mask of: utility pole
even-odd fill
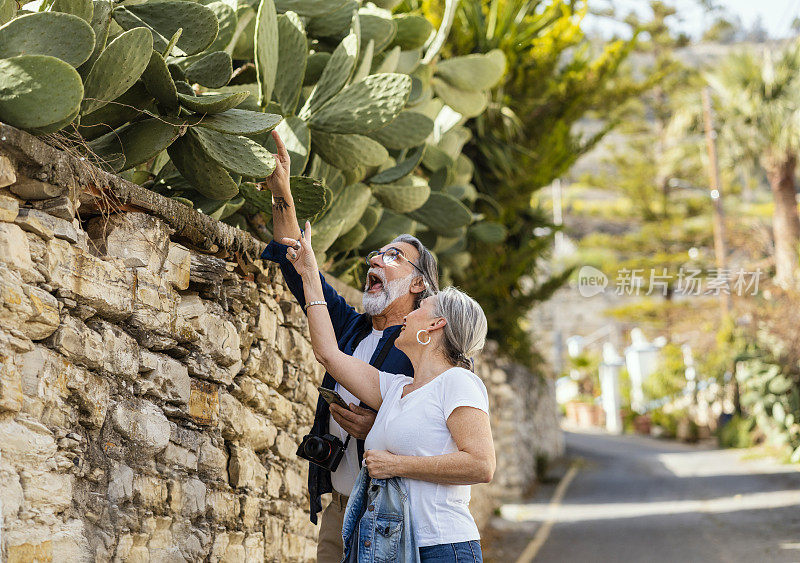
[[[702,91],[702,97],[705,135],[708,154],[709,165],[708,169],[710,194],[713,207],[713,226],[716,266],[720,272],[725,272],[727,265],[727,253],[726,249],[724,215],[720,185],[716,146],[716,132],[713,125],[711,96],[709,87],[705,87]],[[720,291],[720,302],[723,318],[731,312],[732,306],[732,299],[729,292]]]

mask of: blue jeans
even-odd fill
[[[475,540],[463,542],[437,545],[423,547],[419,547],[420,559],[422,563],[483,563],[480,541]]]

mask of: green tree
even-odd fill
[[[734,151],[758,154],[760,163],[766,173],[774,200],[773,229],[775,266],[776,270],[775,282],[788,288],[795,284],[798,261],[797,246],[800,236],[800,220],[798,216],[795,178],[800,140],[800,82],[797,71],[800,64],[800,45],[796,42],[777,52],[767,51],[761,56],[748,51],[731,55],[708,79],[719,97],[719,111],[726,126],[736,130],[738,139],[727,138]]]
[[[534,304],[548,298],[570,276],[570,271],[548,275],[543,260],[552,246],[554,230],[542,209],[531,207],[532,194],[564,174],[616,124],[611,118],[597,134],[586,136],[577,129],[576,122],[590,115],[610,119],[619,107],[648,86],[621,72],[621,66],[633,48],[634,40],[615,40],[596,47],[584,34],[580,25],[588,7],[586,1],[462,0],[444,52],[452,56],[501,49],[507,58],[507,74],[499,86],[492,91],[487,111],[470,124],[473,135],[464,150],[475,163],[474,183],[478,193],[477,211],[504,226],[508,234],[501,253],[495,246],[472,239],[467,246],[473,257],[473,266],[458,283],[483,304],[489,318],[490,335],[520,360],[529,361],[534,357],[524,317]],[[431,2],[423,7],[435,14],[441,13],[443,2]],[[536,227],[550,227],[551,235],[535,236]]]

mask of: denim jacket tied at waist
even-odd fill
[[[408,496],[401,487],[399,478],[381,479],[370,478],[365,466],[360,471],[348,501],[344,517],[342,534],[344,543],[344,552],[343,563],[364,563],[391,562],[416,563],[420,560],[413,533]]]

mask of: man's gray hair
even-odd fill
[[[445,357],[454,365],[475,371],[473,359],[484,347],[488,327],[485,315],[480,305],[472,298],[465,293],[454,287],[448,287],[436,294],[435,315],[446,319],[442,344]]]
[[[438,266],[436,260],[430,251],[415,237],[409,234],[401,234],[390,243],[402,242],[414,246],[419,253],[419,257],[416,264],[422,272],[422,276],[425,286],[425,290],[417,295],[416,293],[415,307],[418,307],[422,299],[435,294],[439,291],[438,274]]]

